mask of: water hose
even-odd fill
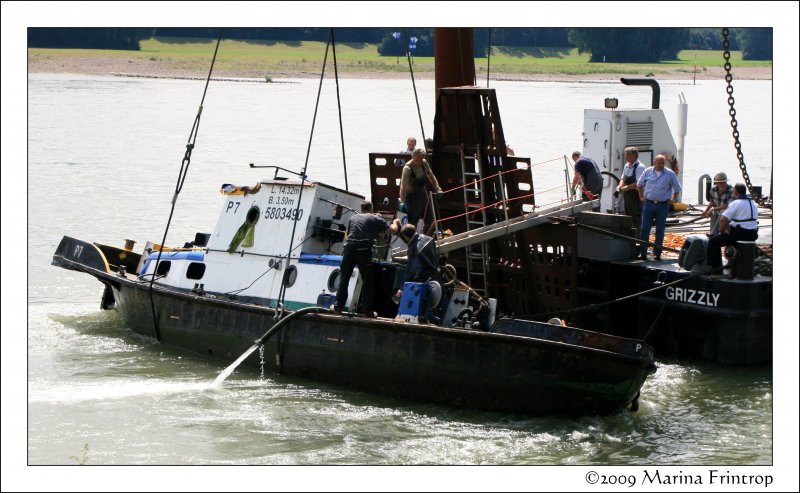
[[[330,312],[329,309],[316,306],[311,306],[300,309],[288,315],[277,322],[261,337],[255,341],[253,345],[249,348],[235,361],[224,370],[220,374],[211,385],[212,388],[216,388],[251,354],[258,348],[263,346],[264,342],[268,339],[278,330],[291,320],[301,315],[308,313]]]
[[[263,345],[273,334],[287,323],[301,315],[308,313],[327,313],[331,311],[330,309],[316,306],[312,306],[299,309],[286,316],[277,322],[262,336],[253,343],[258,346]]]

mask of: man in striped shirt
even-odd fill
[[[710,234],[714,235],[719,233],[719,222],[721,213],[727,209],[729,203],[732,199],[733,188],[727,182],[727,176],[724,172],[720,172],[715,175],[713,182],[714,186],[711,190],[711,197],[706,210],[701,213],[701,217],[710,217]]]

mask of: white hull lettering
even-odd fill
[[[237,212],[241,202],[237,201],[228,201],[226,212],[227,213],[231,211],[231,209],[235,209],[233,211],[234,215]]]
[[[668,287],[665,291],[665,296],[667,300],[676,301],[693,304],[705,306],[717,307],[720,295],[721,294],[685,288],[675,287]]]
[[[266,207],[263,215],[266,220],[287,220],[292,221],[296,219],[299,220],[304,216],[304,209],[300,209],[281,207]]]
[[[281,185],[272,185],[270,192],[272,194],[294,195],[298,195],[300,191],[300,187],[287,186]]]

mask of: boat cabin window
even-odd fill
[[[188,267],[186,273],[186,278],[196,280],[202,279],[205,271],[206,265],[200,262],[192,262]]]
[[[341,274],[340,270],[336,268],[329,276],[327,286],[329,292],[336,293],[338,290],[340,282]]]
[[[647,167],[652,165],[654,157],[653,150],[645,150],[640,148],[639,151],[638,160]]]
[[[295,283],[297,279],[297,267],[294,265],[290,265],[284,273],[283,282],[286,287],[292,287]]]
[[[157,276],[167,276],[171,266],[171,261],[161,261],[158,265],[158,267],[156,273]]]

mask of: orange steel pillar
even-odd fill
[[[471,28],[436,28],[435,33],[435,91],[437,95],[439,89],[449,87],[470,86],[475,85],[475,71],[473,55],[473,32]]]

